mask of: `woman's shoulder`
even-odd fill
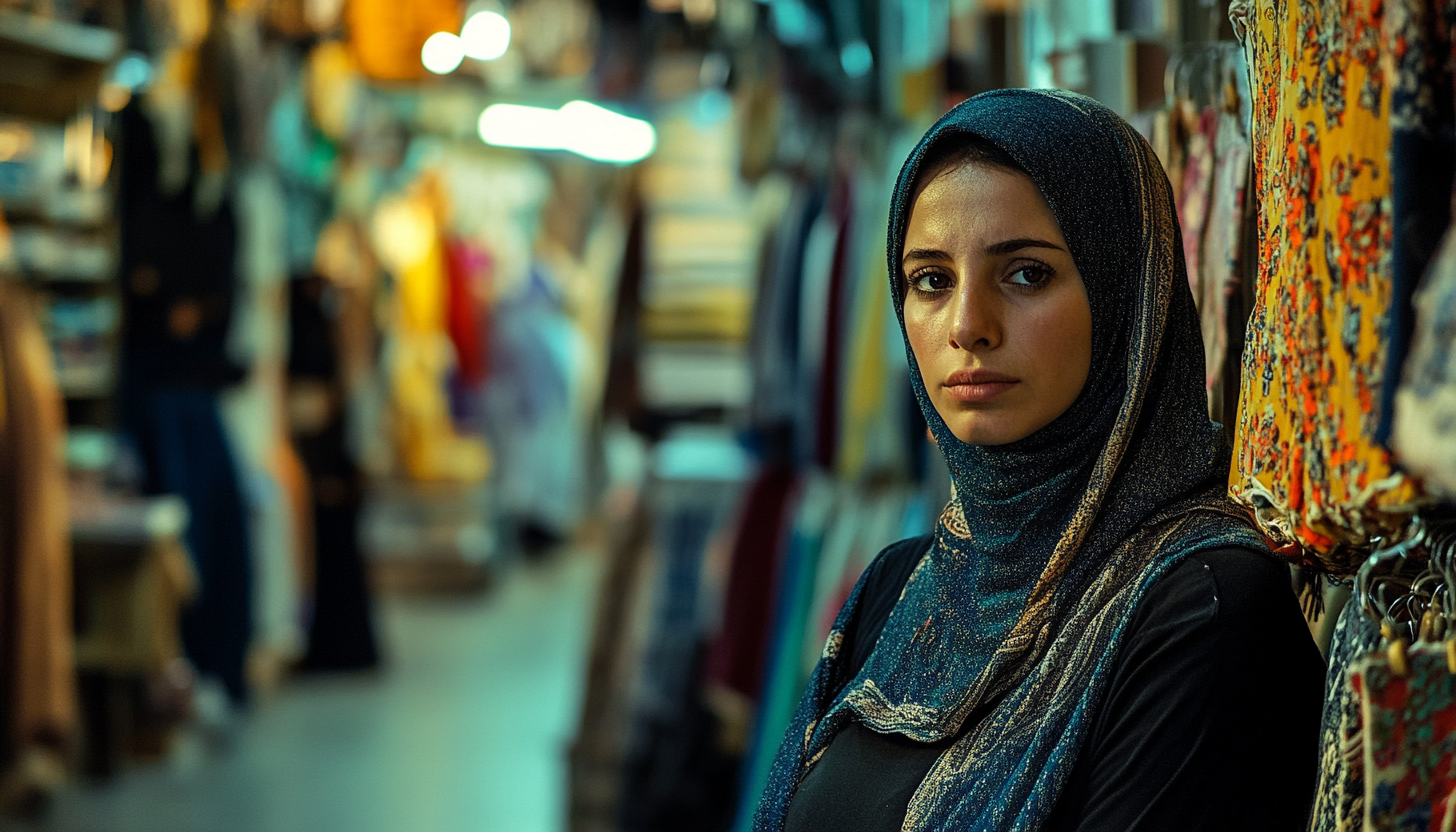
[[[929,534],[894,542],[882,550],[865,571],[854,619],[854,630],[850,637],[850,669],[856,674],[872,650],[910,575],[931,545],[934,536]]]
[[[890,589],[897,598],[899,593],[933,541],[933,534],[926,534],[921,536],[909,538],[888,545],[880,552],[866,569],[864,591]]]
[[[1140,645],[1163,651],[1174,646],[1201,653],[1214,664],[1224,659],[1240,662],[1256,659],[1298,658],[1313,669],[1320,666],[1318,653],[1299,607],[1287,565],[1268,554],[1239,546],[1195,552],[1159,579],[1149,589],[1131,623],[1126,637],[1130,652],[1137,652]]]
[[[1297,829],[1313,785],[1324,674],[1323,664],[1299,609],[1287,566],[1265,552],[1229,547],[1193,553],[1150,586],[1130,625],[1102,702],[1050,829]]]

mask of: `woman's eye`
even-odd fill
[[[1006,280],[1015,285],[1034,287],[1039,287],[1045,284],[1051,276],[1050,271],[1042,266],[1028,265],[1019,268],[1010,274]]]
[[[915,275],[912,279],[912,287],[918,291],[929,293],[937,292],[951,288],[953,284],[951,278],[943,272],[937,271],[929,271]]]

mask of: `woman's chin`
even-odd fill
[[[974,414],[973,418],[964,418],[948,425],[956,438],[967,444],[982,446],[995,446],[1009,444],[1030,435],[1034,431],[1016,423],[1022,420],[1010,420],[986,414]]]

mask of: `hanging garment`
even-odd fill
[[[1187,164],[1189,143],[1198,123],[1198,117],[1193,102],[1185,98],[1179,98],[1170,105],[1166,113],[1167,130],[1166,145],[1167,155],[1158,155],[1168,177],[1173,194],[1175,205],[1181,205]],[[1164,149],[1161,142],[1154,149],[1160,151]]]
[[[843,495],[845,509],[836,518],[835,525],[825,542],[818,567],[807,629],[802,637],[804,658],[803,675],[806,679],[812,672],[837,616],[862,575],[879,552],[902,538],[899,534],[907,516],[906,495],[894,491],[882,492],[853,488]],[[915,532],[923,532],[926,524],[916,527]]]
[[[1395,419],[1395,400],[1402,378],[1414,326],[1413,295],[1451,219],[1451,190],[1456,167],[1456,100],[1453,96],[1453,74],[1456,70],[1456,42],[1452,36],[1456,21],[1456,3],[1451,0],[1387,0],[1385,7],[1385,49],[1390,79],[1391,294],[1385,324],[1389,344],[1380,396],[1380,420],[1375,440],[1388,446]]]
[[[1456,326],[1456,235],[1448,228],[1436,254],[1432,257],[1413,302],[1414,317],[1410,324],[1409,356],[1401,372],[1386,377],[1387,389],[1398,380],[1400,384],[1393,403],[1392,444],[1406,470],[1422,478],[1427,489],[1441,497],[1456,496],[1456,386],[1456,368],[1451,352]],[[1452,45],[1451,3],[1440,3],[1429,9],[1405,1],[1391,7],[1391,30],[1405,30],[1397,67],[1398,87],[1393,93],[1395,175],[1421,183],[1421,172],[1408,162],[1419,159],[1431,164],[1432,181],[1439,184],[1442,171],[1449,173],[1452,150],[1439,159],[1442,143],[1450,140],[1452,92],[1449,61]],[[1407,286],[1408,269],[1418,261],[1435,206],[1428,203],[1422,213],[1402,224],[1401,201],[1397,201],[1397,227],[1412,226],[1414,252],[1402,247],[1405,235],[1396,234],[1397,295]],[[1407,328],[1400,318],[1403,311],[1398,296],[1390,317],[1397,336]],[[1428,193],[1430,203],[1439,200],[1435,193]]]
[[[659,513],[653,542],[660,569],[653,599],[650,629],[643,656],[634,719],[624,764],[618,828],[626,832],[674,832],[685,829],[715,832],[730,823],[736,760],[715,741],[713,720],[699,684],[704,643],[703,616],[703,562],[711,540],[734,502],[736,485],[687,481],[664,481],[659,484],[673,492],[656,497]]]
[[[852,176],[843,172],[834,197],[832,210],[836,218],[836,229],[825,303],[815,308],[824,310],[823,345],[819,370],[817,405],[813,430],[814,444],[813,461],[822,468],[831,471],[836,460],[840,427],[840,404],[843,368],[849,275],[853,246],[852,240],[855,199]]]
[[[356,670],[374,668],[379,662],[379,651],[374,621],[372,596],[358,530],[362,496],[362,480],[345,447],[343,421],[339,418],[318,434],[296,437],[297,446],[311,479],[315,536],[312,611],[302,665],[307,670]]]
[[[811,474],[806,481],[787,544],[775,597],[763,688],[760,694],[750,749],[743,766],[743,780],[735,830],[748,830],[766,783],[770,782],[780,740],[791,726],[794,716],[795,698],[803,688],[801,657],[802,635],[807,627],[814,578],[822,549],[836,508],[837,494],[833,482],[821,474]]]
[[[499,505],[505,514],[564,537],[579,523],[586,501],[586,479],[581,466],[588,456],[582,447],[586,436],[580,425],[583,368],[589,365],[587,347],[580,329],[564,310],[565,299],[560,284],[544,263],[536,262],[526,283],[510,296],[499,300],[494,311],[489,351],[493,361],[484,393],[484,420],[498,455]]]
[[[841,585],[846,572],[851,573],[850,590],[866,566],[869,558],[859,556],[856,549],[871,507],[855,487],[840,483],[837,491],[836,508],[823,540],[813,572],[809,574],[803,626],[792,635],[799,658],[795,675],[798,680],[806,680],[812,674],[836,615],[849,592],[841,592]]]
[[[302,89],[295,86],[282,92],[273,104],[268,123],[268,151],[277,166],[280,181],[284,188],[286,216],[287,251],[290,274],[313,269],[317,259],[316,248],[323,236],[327,218],[333,212],[331,184],[337,175],[337,148],[308,121]]]
[[[1362,612],[1360,603],[1352,602],[1345,605],[1336,623],[1329,652],[1320,742],[1319,775],[1311,817],[1310,832],[1364,832],[1365,785],[1364,731],[1359,692],[1350,684],[1350,672],[1358,659],[1376,648],[1380,642],[1380,630]]]
[[[837,255],[842,234],[833,196],[823,204],[821,211],[808,227],[799,274],[797,307],[799,316],[798,329],[797,371],[793,389],[796,415],[794,426],[796,458],[806,464],[817,464],[817,438],[821,396],[805,395],[805,391],[820,391],[830,357],[828,336],[832,327],[838,333],[837,308],[830,305],[834,297]]]
[[[449,240],[445,245],[446,308],[445,313],[446,326],[455,351],[456,363],[456,377],[463,385],[474,388],[484,381],[489,362],[484,345],[484,326],[478,314],[478,303],[471,288],[472,274],[482,269],[488,260],[488,255],[464,240]]]
[[[1259,268],[1257,296],[1247,329],[1231,495],[1256,512],[1260,528],[1296,562],[1349,575],[1371,537],[1391,534],[1405,525],[1419,494],[1409,478],[1393,469],[1389,454],[1374,441],[1379,418],[1378,403],[1390,333],[1376,323],[1390,304],[1391,195],[1389,98],[1380,61],[1381,3],[1364,0],[1282,4],[1260,2],[1249,35],[1255,81],[1252,138],[1258,218]]]
[[[1197,315],[1182,262],[1171,190],[1151,147],[1125,122],[1093,99],[1059,90],[999,90],[972,98],[941,118],[911,153],[897,182],[887,249],[891,289],[904,332],[902,254],[915,181],[925,157],[941,139],[967,133],[992,143],[1030,174],[1061,226],[1085,284],[1092,315],[1092,365],[1083,396],[1046,428],[1007,446],[976,446],[959,441],[933,407],[906,338],[915,396],[955,480],[955,496],[941,516],[932,546],[907,585],[865,666],[853,679],[843,678],[842,631],[856,611],[858,588],[845,604],[784,738],[754,823],[758,830],[781,830],[796,786],[841,729],[852,722],[926,743],[954,738],[910,801],[904,829],[1034,829],[1046,821],[1085,738],[1083,729],[1101,704],[1113,656],[1148,587],[1194,552],[1233,545],[1262,552],[1263,540],[1222,493],[1228,452],[1207,412]],[[1089,210],[1092,196],[1123,210]],[[983,720],[967,721],[984,707],[991,709]]]
[[[754,328],[750,339],[753,391],[749,412],[751,423],[763,429],[793,424],[805,398],[799,372],[801,354],[811,343],[802,332],[801,298],[806,277],[804,270],[811,232],[824,204],[824,195],[817,187],[801,186],[795,190],[784,213],[784,219],[773,231],[764,269],[757,290],[752,318]]]
[[[782,464],[765,468],[747,490],[731,557],[730,568],[723,604],[723,621],[706,663],[709,681],[751,699],[757,696],[761,688],[774,590],[774,576],[780,575],[787,528],[787,515],[792,503],[796,484],[793,472]]]
[[[299,464],[286,430],[285,401],[288,297],[285,214],[281,189],[274,177],[256,167],[241,176],[236,201],[239,219],[240,255],[239,259],[240,291],[230,332],[230,354],[251,368],[247,381],[222,395],[222,414],[242,480],[247,503],[255,582],[253,667],[266,669],[255,681],[279,678],[283,665],[294,661],[302,652],[303,572],[299,566],[311,551],[308,520],[298,509],[296,468]]]
[[[1407,651],[1407,674],[1395,674],[1388,655],[1379,651],[1361,658],[1350,672],[1352,691],[1360,700],[1365,790],[1365,831],[1370,832],[1402,832],[1413,829],[1447,830],[1456,819],[1456,777],[1451,776],[1456,763],[1456,676],[1449,668],[1444,644],[1416,644]]]
[[[63,448],[65,423],[62,399],[54,377],[51,354],[39,325],[39,302],[28,289],[0,279],[0,777],[21,760],[40,752],[59,759],[75,733],[77,714],[73,636],[71,558]]]
[[[1202,257],[1204,233],[1208,223],[1210,207],[1210,196],[1213,183],[1217,113],[1212,107],[1206,107],[1192,126],[1187,139],[1185,165],[1183,169],[1182,186],[1177,205],[1185,263],[1190,289],[1201,310],[1204,295],[1201,285],[1203,274]]]
[[[923,444],[923,430],[912,447],[905,444],[905,392],[909,387],[898,330],[890,300],[883,287],[883,245],[876,234],[866,230],[884,227],[888,220],[889,188],[877,176],[865,175],[857,188],[862,195],[853,225],[858,242],[857,258],[849,274],[854,278],[850,290],[843,392],[839,405],[840,440],[835,470],[843,479],[854,482],[875,476],[903,477],[910,472],[912,451]]]
[[[388,372],[391,388],[392,428],[402,471],[414,480],[477,483],[484,480],[492,466],[490,450],[479,437],[461,435],[455,430],[447,393],[448,375],[456,355],[447,330],[448,292],[447,266],[442,226],[447,196],[434,173],[423,176],[407,191],[383,202],[376,208],[371,228],[376,251],[395,278],[396,311],[389,325]]]
[[[1213,177],[1206,235],[1203,248],[1199,306],[1211,416],[1217,421],[1223,422],[1221,382],[1228,343],[1228,298],[1232,291],[1243,245],[1241,233],[1243,223],[1245,188],[1249,163],[1249,145],[1237,116],[1222,111],[1218,116],[1214,149]]]
[[[1426,276],[1415,302],[1417,313],[1409,359],[1405,367],[1404,380],[1395,403],[1394,446],[1407,470],[1423,479],[1427,490],[1447,498],[1456,496],[1456,348],[1456,264],[1456,233],[1449,232]]]

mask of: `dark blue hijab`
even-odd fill
[[[1172,195],[1165,173],[1146,141],[1118,116],[1090,98],[1057,90],[999,90],[972,98],[945,115],[924,136],[901,169],[891,208],[887,252],[891,289],[903,332],[903,278],[899,264],[918,174],[928,152],[960,137],[976,137],[1008,154],[1035,182],[1058,220],[1086,288],[1093,318],[1093,359],[1086,385],[1075,403],[1052,423],[1022,440],[1002,446],[974,446],[957,440],[933,407],[906,337],[914,393],[954,479],[954,496],[936,526],[934,542],[912,576],[860,674],[847,679],[838,650],[858,602],[858,588],[845,605],[780,752],[754,826],[761,830],[780,830],[794,787],[849,720],[926,742],[955,737],[911,800],[904,829],[989,830],[1041,828],[1067,776],[1115,663],[1124,630],[1150,584],[1195,551],[1236,545],[1263,551],[1263,539],[1225,497],[1230,458],[1220,428],[1207,417],[1202,339],[1186,273]]]

